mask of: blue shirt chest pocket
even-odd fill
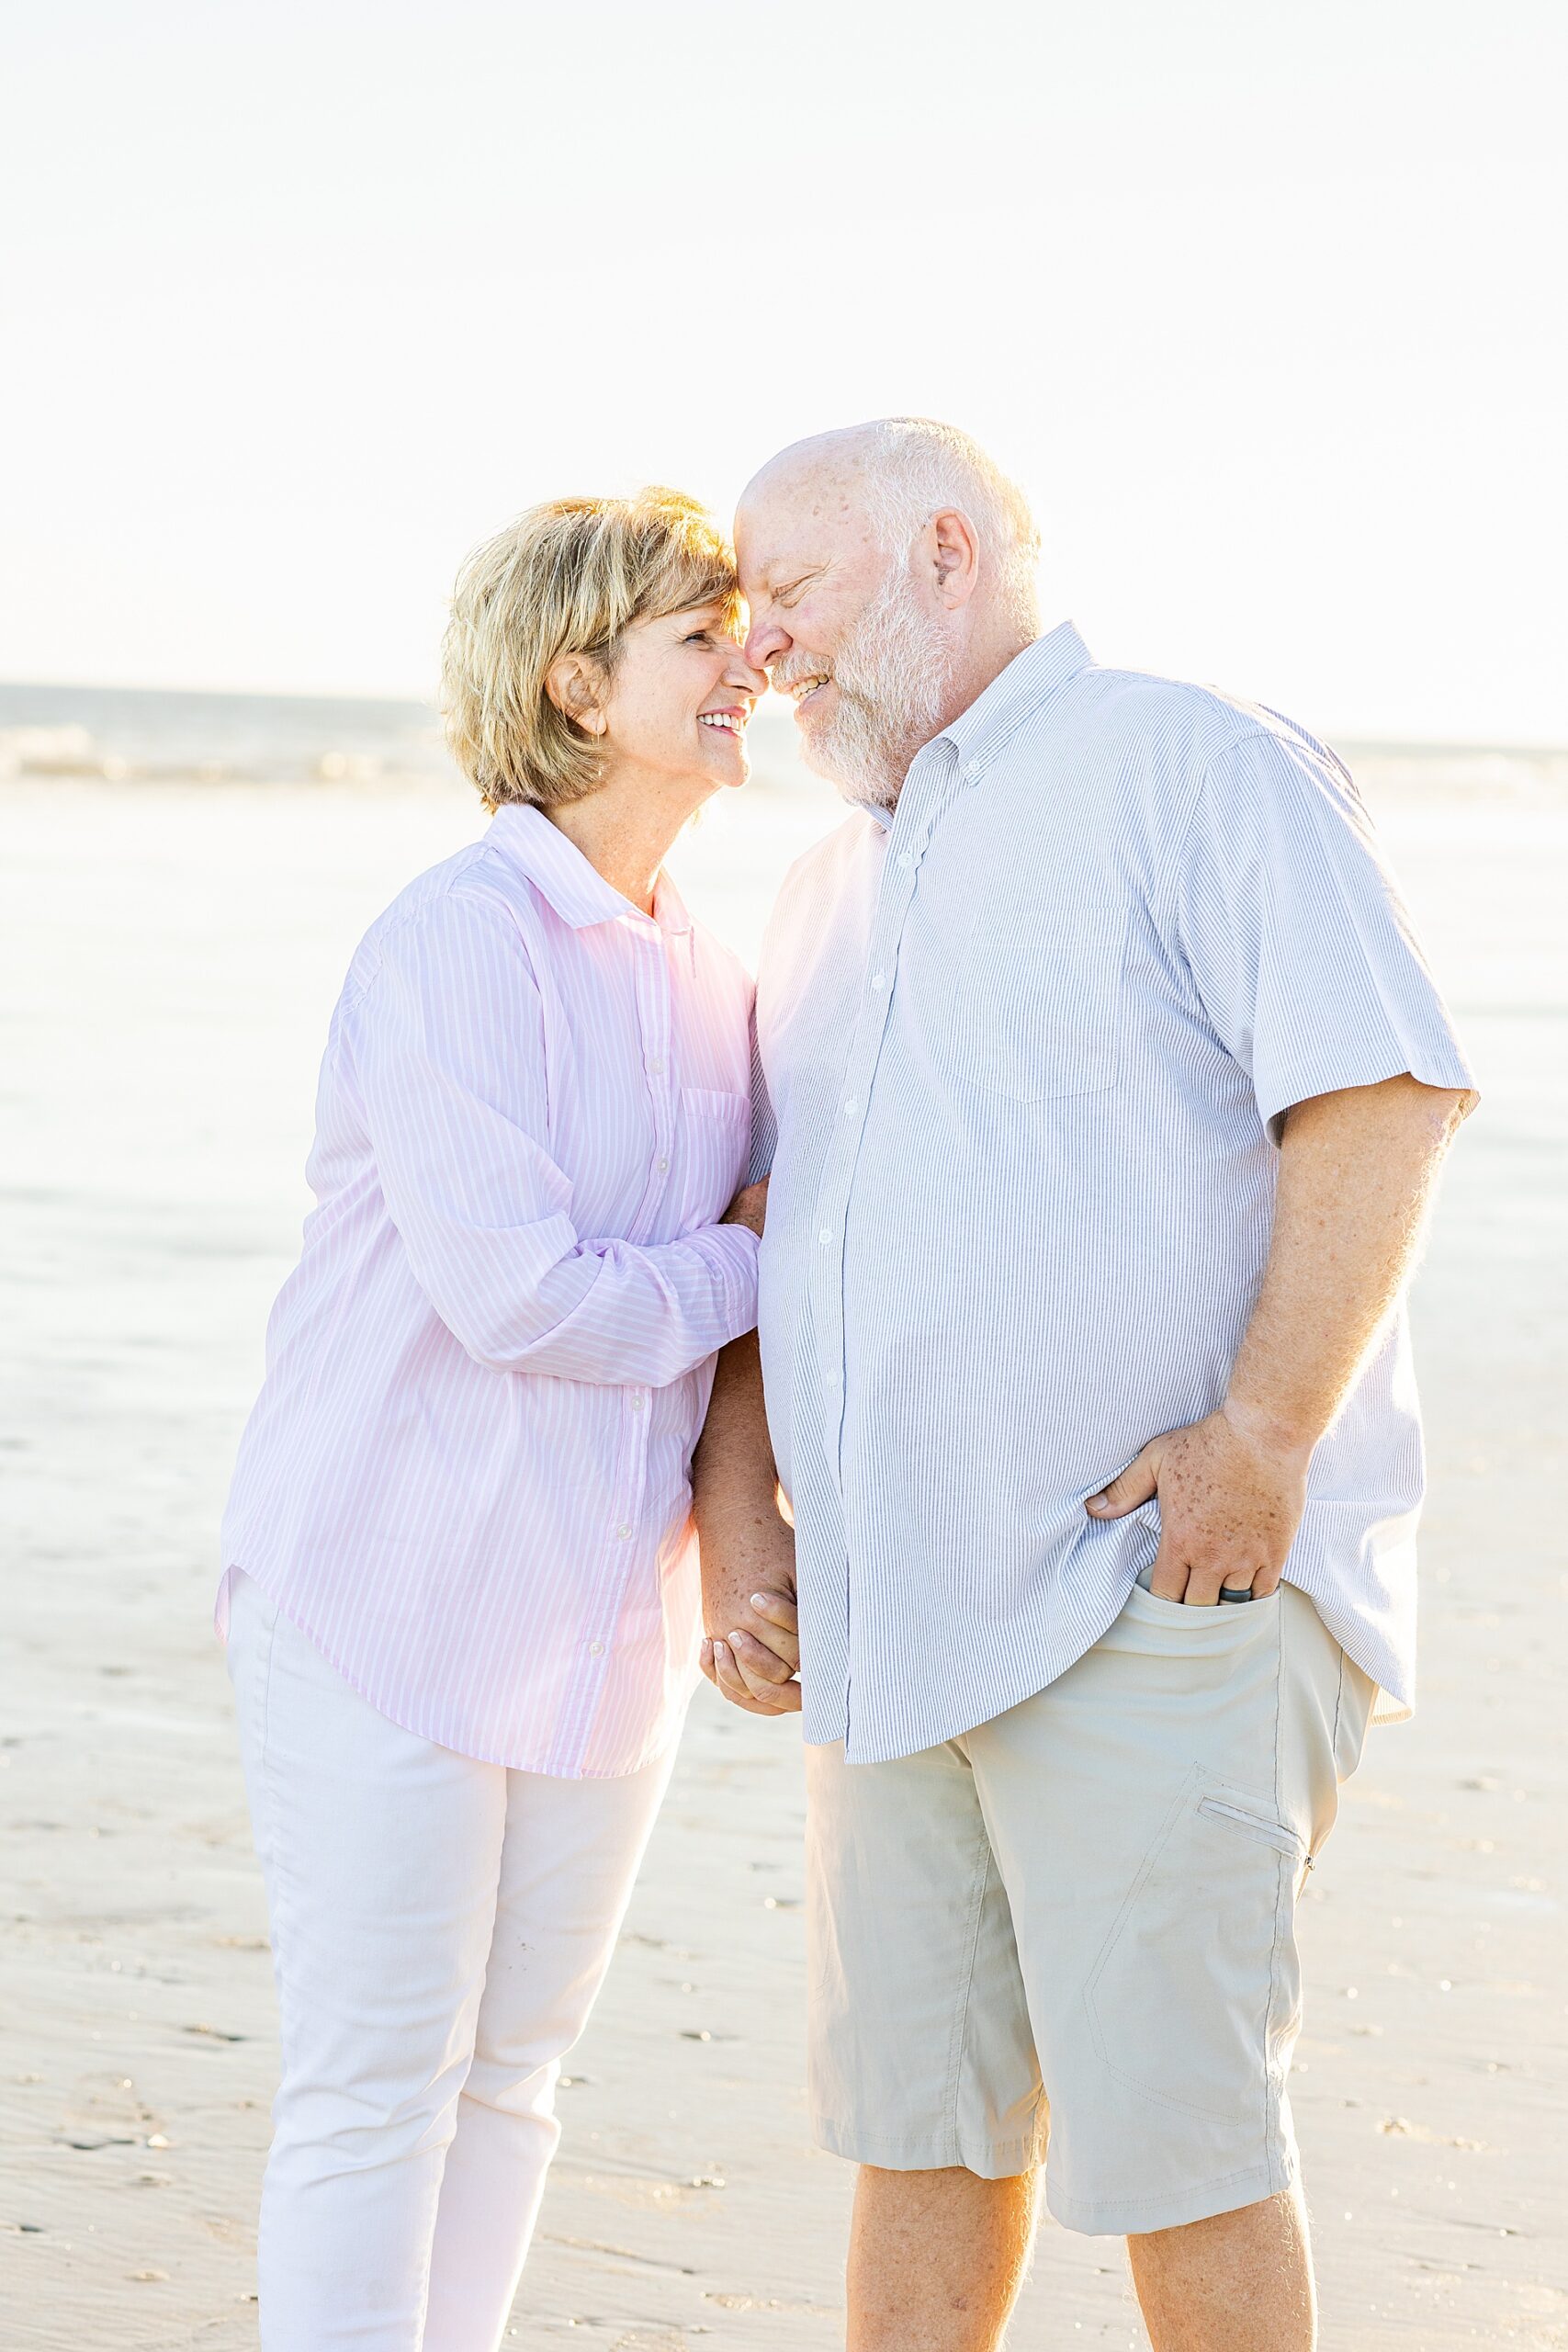
[[[1128,925],[1125,905],[1097,901],[1068,908],[1042,899],[982,911],[970,933],[955,975],[950,1042],[953,1073],[962,1083],[994,1096],[1023,1103],[1102,1091],[1119,1084],[1122,1060],[1122,976]]]

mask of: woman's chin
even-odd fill
[[[734,742],[705,764],[702,774],[706,791],[710,795],[745,785],[751,771],[745,747]]]

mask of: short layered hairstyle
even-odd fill
[[[443,647],[442,709],[452,753],[491,812],[507,802],[557,806],[588,797],[604,778],[603,751],[595,739],[551,700],[546,681],[562,656],[583,656],[610,682],[627,629],[637,621],[717,604],[734,627],[742,610],[732,549],[713,518],[693,498],[655,485],[629,498],[564,498],[536,505],[468,557],[459,572]]]

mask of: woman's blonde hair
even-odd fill
[[[491,811],[504,803],[561,804],[585,797],[603,780],[602,754],[593,738],[551,701],[546,684],[551,666],[565,655],[581,654],[612,675],[626,631],[636,621],[718,603],[732,624],[739,615],[739,597],[732,551],[715,522],[696,502],[676,491],[655,485],[630,498],[566,498],[536,505],[468,556],[459,572],[442,651],[442,708],[452,752]]]

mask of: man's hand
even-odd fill
[[[768,1181],[765,1177],[761,1182],[742,1186],[719,1222],[744,1226],[761,1238],[764,1228],[768,1187]]]
[[[1304,1099],[1284,1117],[1270,1253],[1252,1317],[1232,1371],[1226,1404],[1203,1420],[1151,1441],[1132,1464],[1085,1506],[1092,1517],[1113,1521],[1158,1495],[1162,1525],[1152,1589],[1162,1598],[1213,1604],[1223,1584],[1263,1598],[1276,1589],[1304,1507],[1307,1471],[1314,1447],[1333,1422],[1393,1313],[1411,1269],[1438,1168],[1451,1137],[1475,1101],[1469,1091],[1430,1087],[1405,1072],[1383,1081]]]
[[[1222,1586],[1264,1598],[1276,1590],[1304,1507],[1311,1447],[1282,1442],[1230,1404],[1199,1422],[1150,1441],[1133,1464],[1085,1506],[1097,1520],[1116,1520],[1157,1496],[1162,1524],[1151,1589],[1161,1598],[1200,1605],[1215,1604]]]
[[[769,1714],[798,1712],[802,1699],[796,1675],[799,1664],[793,1533],[770,1494],[764,1506],[738,1526],[731,1522],[728,1544],[720,1546],[710,1525],[702,1554],[703,1608],[705,1634],[700,1656],[702,1670],[726,1698],[748,1713]]]
[[[699,1657],[703,1671],[727,1699],[747,1713],[773,1715],[800,1711],[801,1687],[795,1678],[799,1663],[796,1606],[792,1593],[760,1591],[750,1596],[747,1611],[758,1632],[738,1624],[728,1634],[705,1638]]]

